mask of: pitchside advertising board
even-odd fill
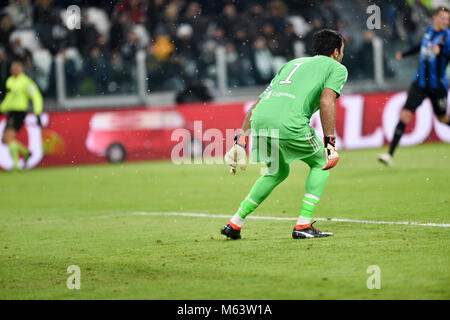
[[[44,113],[42,117],[42,128],[37,125],[36,117],[30,113],[26,118],[24,127],[17,138],[28,146],[32,153],[27,167],[101,163],[124,160],[128,161],[145,160],[173,159],[173,152],[185,144],[198,151],[195,156],[205,155],[205,151],[214,150],[207,155],[217,156],[225,153],[232,143],[235,129],[239,128],[247,111],[253,102],[242,102],[223,104],[201,104],[181,105],[168,108],[142,107],[137,108]],[[338,149],[378,148],[389,142],[393,135],[400,111],[406,99],[406,92],[346,95],[338,99],[336,131]],[[440,123],[433,113],[430,101],[426,99],[418,109],[413,120],[407,128],[400,145],[407,146],[436,141],[450,142],[450,130],[448,126]],[[10,170],[13,165],[7,146],[0,143],[0,167],[5,170]],[[310,119],[319,136],[323,136],[318,112]],[[0,131],[4,131],[6,120],[3,115],[0,119]]]

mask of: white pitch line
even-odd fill
[[[436,227],[443,227],[447,228],[450,227],[450,224],[428,223],[411,222],[401,221],[385,221],[363,220],[348,219],[332,218],[327,218],[315,217],[312,219],[318,221],[341,222],[355,223],[370,224],[379,224],[402,225],[427,226]],[[192,217],[215,218],[230,218],[230,215],[212,214],[197,213],[177,212],[135,212],[130,215],[155,216],[183,216]],[[298,218],[282,217],[258,216],[249,216],[245,219],[266,220],[289,221],[296,221]]]
[[[232,215],[198,213],[178,212],[132,212],[130,213],[124,213],[96,216],[92,216],[66,219],[62,218],[49,220],[41,220],[6,223],[0,223],[0,226],[28,225],[31,224],[43,224],[50,223],[73,222],[78,220],[107,219],[119,217],[136,216],[171,216],[190,217],[213,218],[229,219]],[[353,223],[370,224],[404,225],[413,226],[440,227],[449,228],[450,224],[428,223],[397,221],[385,221],[363,220],[332,218],[315,217],[313,220],[320,221]],[[297,217],[282,217],[260,216],[250,216],[246,219],[263,220],[288,221],[296,221]]]

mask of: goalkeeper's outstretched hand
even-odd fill
[[[335,140],[336,140],[335,136],[325,136],[324,139],[325,154],[327,159],[327,164],[321,168],[324,170],[328,170],[334,167],[338,163],[339,159],[339,155],[336,148],[335,147]]]
[[[241,170],[245,170],[247,166],[246,159],[246,154],[245,150],[246,142],[246,136],[238,134],[234,139],[235,143],[231,149],[226,153],[225,158],[226,163],[230,166],[230,173],[235,175],[238,164]]]

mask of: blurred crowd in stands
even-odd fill
[[[0,82],[3,87],[11,59],[20,58],[25,62],[26,70],[37,82],[47,97],[55,96],[55,58],[58,54],[64,61],[68,96],[84,96],[104,94],[125,94],[136,92],[136,52],[145,50],[149,92],[172,90],[183,92],[197,91],[207,99],[209,95],[200,88],[213,87],[217,84],[216,48],[222,47],[225,54],[229,87],[265,85],[283,62],[293,58],[312,54],[311,39],[315,31],[324,28],[338,29],[347,40],[344,64],[348,67],[350,77],[355,79],[373,76],[373,64],[372,41],[377,33],[358,26],[361,42],[354,41],[354,29],[343,17],[339,5],[343,0],[291,0],[243,1],[133,0],[59,0],[0,0]],[[381,36],[387,39],[403,39],[413,45],[419,38],[424,25],[431,22],[431,1],[423,0],[404,1],[396,0],[351,1],[364,18],[366,6],[372,2],[381,6],[383,20],[387,25]],[[68,30],[65,20],[66,8],[74,4],[81,8],[81,29]],[[391,76],[393,71],[387,68],[386,73]]]

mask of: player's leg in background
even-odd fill
[[[267,198],[274,188],[288,177],[290,170],[289,164],[285,160],[281,152],[279,153],[278,166],[271,163],[267,163],[268,170],[266,174],[258,179],[253,186],[246,198],[241,203],[236,213],[229,222],[230,225],[237,230],[241,229],[247,216],[251,213]]]
[[[322,148],[318,152],[311,156],[302,160],[311,168],[305,184],[305,193],[303,197],[300,215],[294,229],[303,229],[311,223],[313,212],[319,201],[326,185],[330,172],[329,170],[322,170],[322,168],[327,162]]]
[[[450,125],[450,119],[449,115],[445,114],[446,115],[438,116],[438,120],[442,123],[444,123],[448,125],[449,127]]]
[[[398,145],[407,125],[412,119],[412,118],[414,114],[415,113],[405,106],[406,107],[401,110],[399,121],[395,129],[393,138],[390,145],[389,149],[389,153],[392,157]]]
[[[16,138],[18,132],[22,126],[26,113],[16,113],[18,114],[8,115],[7,125],[3,133],[2,142],[8,146],[14,165],[13,170],[19,170],[19,156],[22,155],[27,159],[31,154],[27,147],[18,141]]]
[[[392,158],[401,138],[403,135],[407,125],[411,121],[415,111],[417,108],[423,101],[426,97],[426,92],[419,86],[415,83],[413,83],[408,91],[408,95],[407,100],[405,104],[400,113],[399,121],[394,131],[394,135],[392,139],[390,144],[388,153],[380,154],[378,157],[379,161],[387,165],[392,165]]]
[[[15,129],[11,127],[6,127],[3,133],[2,139],[2,143],[6,144],[8,146],[14,165],[14,170],[18,170],[19,154],[19,147],[15,139],[17,133]]]
[[[441,86],[431,97],[431,99],[433,110],[439,121],[450,126],[450,118],[448,114],[447,116],[447,90],[448,89],[443,86]]]

